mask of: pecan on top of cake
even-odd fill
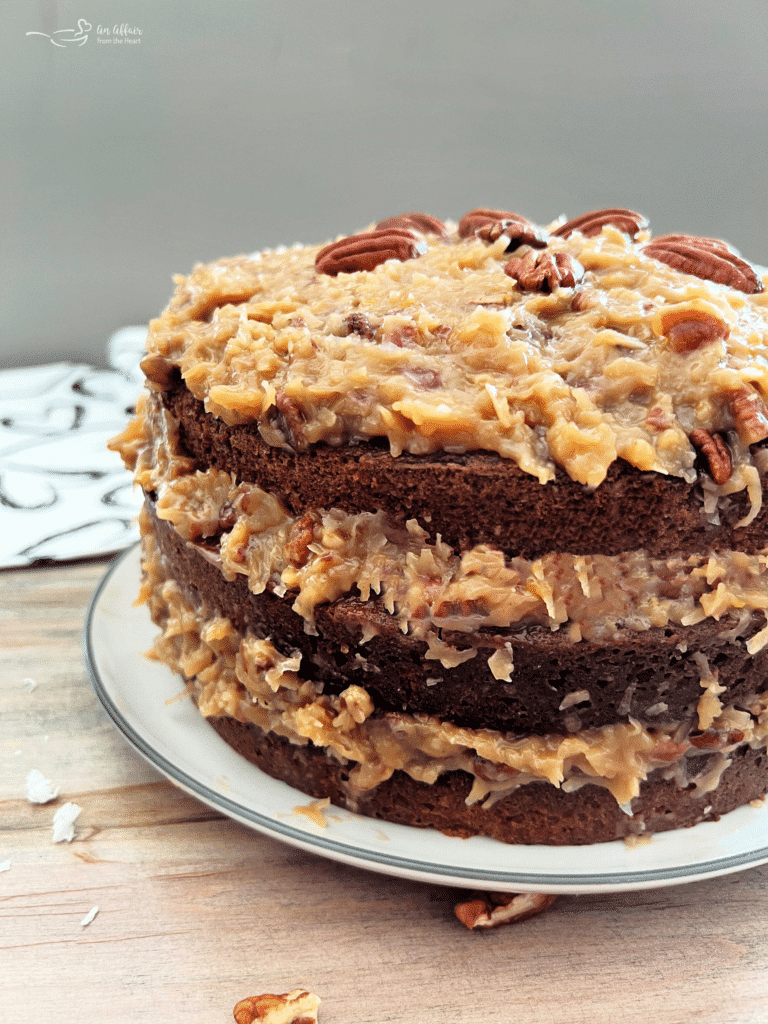
[[[165,312],[151,324],[147,365],[152,388],[163,390],[176,372],[209,411],[230,425],[255,422],[267,441],[280,404],[289,405],[302,425],[296,443],[340,445],[384,437],[393,455],[488,450],[508,459],[545,484],[560,466],[577,483],[599,486],[612,462],[621,458],[638,469],[695,480],[701,469],[701,431],[717,436],[730,450],[729,492],[754,486],[751,446],[768,436],[768,359],[768,301],[760,274],[724,243],[674,234],[653,241],[642,216],[614,208],[536,228],[520,213],[476,209],[456,223],[413,212],[375,222],[366,230],[321,246],[283,248],[197,266],[187,278],[178,277],[176,293]]]

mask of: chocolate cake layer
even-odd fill
[[[750,656],[741,637],[733,636],[732,621],[707,619],[692,626],[619,632],[609,644],[584,640],[574,645],[564,632],[541,628],[460,634],[447,637],[458,647],[477,646],[477,656],[452,669],[425,659],[428,644],[404,633],[378,600],[363,602],[352,596],[319,606],[316,611],[317,636],[306,633],[304,619],[291,609],[290,594],[281,599],[268,591],[252,594],[243,575],[228,582],[202,548],[182,540],[169,523],[157,519],[147,501],[167,569],[196,607],[228,617],[239,631],[269,639],[285,654],[302,651],[300,676],[322,683],[326,693],[339,693],[352,684],[364,687],[371,695],[378,710],[428,714],[470,728],[491,728],[517,736],[576,731],[633,719],[651,727],[694,721],[702,692],[702,668],[694,655],[702,653],[724,689],[719,698],[724,705],[741,705],[768,689],[768,647]],[[510,682],[494,678],[486,659],[508,642],[515,663]],[[569,705],[569,695],[588,694],[588,700]],[[376,634],[361,644],[364,628]]]
[[[545,783],[528,783],[489,807],[465,802],[471,786],[471,778],[463,772],[447,772],[430,786],[416,781],[399,771],[373,790],[351,799],[344,785],[353,765],[342,765],[311,744],[299,747],[283,738],[229,718],[209,718],[210,724],[237,752],[264,771],[315,798],[330,798],[332,803],[371,817],[418,827],[432,827],[450,835],[467,837],[478,833],[508,843],[560,845],[581,845],[614,840],[637,834],[660,832],[714,820],[731,810],[763,795],[768,787],[768,756],[764,750],[741,749],[732,755],[732,763],[724,771],[716,791],[698,794],[693,784],[684,789],[655,771],[641,786],[640,794],[633,802],[633,815],[626,815],[607,790],[589,784],[570,794]],[[703,755],[699,760],[702,772],[714,755]]]
[[[602,485],[592,491],[557,470],[555,480],[544,485],[509,460],[488,452],[391,456],[387,447],[370,442],[335,448],[320,443],[295,452],[264,443],[256,423],[231,426],[211,415],[175,376],[173,384],[162,394],[165,406],[180,422],[180,439],[185,453],[195,459],[200,469],[222,469],[277,496],[292,515],[300,515],[309,508],[339,508],[349,513],[385,511],[394,523],[415,518],[424,529],[459,550],[487,542],[509,554],[533,559],[553,550],[579,554],[614,554],[642,548],[654,557],[734,548],[750,554],[763,548],[768,531],[768,478],[763,477],[763,508],[747,527],[735,527],[751,510],[747,491],[739,491],[720,504],[718,524],[705,514],[701,487],[677,477],[641,472],[620,459],[612,464]]]

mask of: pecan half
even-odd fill
[[[749,294],[763,292],[763,285],[754,268],[721,240],[678,234],[670,234],[654,239],[642,248],[643,253],[683,273],[726,285]]]
[[[422,234],[433,234],[445,237],[448,233],[444,222],[427,214],[416,212],[409,212],[383,220],[376,224],[376,230],[381,230],[393,228],[398,228],[417,231]]]
[[[768,437],[768,410],[763,400],[754,388],[745,386],[734,394],[730,404],[738,434],[745,444],[753,444]]]
[[[710,474],[716,484],[725,484],[732,474],[732,464],[729,449],[720,435],[711,433],[703,429],[694,429],[690,435],[691,443],[697,448],[707,462]]]
[[[468,238],[474,235],[488,242],[495,242],[502,234],[510,240],[505,251],[511,251],[524,244],[537,248],[545,248],[548,243],[548,234],[520,215],[507,211],[478,208],[467,213],[459,222],[458,233],[460,238]]]
[[[664,334],[668,339],[673,350],[679,353],[694,351],[703,345],[719,339],[727,339],[731,330],[726,323],[711,315],[697,310],[686,310],[668,313],[662,316],[661,323]]]
[[[522,291],[535,291],[549,293],[560,287],[573,287],[584,278],[584,267],[567,253],[559,252],[536,253],[529,251],[522,257],[513,257],[504,267],[504,273],[516,280]]]
[[[624,208],[605,208],[583,214],[566,222],[554,231],[553,235],[558,237],[567,238],[575,231],[580,231],[584,237],[592,237],[600,234],[604,226],[611,225],[634,239],[640,231],[648,227],[648,220],[641,214]]]
[[[469,901],[457,905],[454,912],[459,920],[469,929],[486,929],[519,922],[541,913],[549,908],[556,901],[556,896],[551,894],[525,893],[517,895],[511,894],[494,893],[488,894],[486,898]]]
[[[321,1001],[317,996],[305,990],[295,989],[288,993],[277,995],[269,993],[243,999],[234,1006],[233,1015],[237,1024],[317,1024],[317,1012]]]
[[[360,271],[369,271],[388,260],[392,259],[403,261],[420,256],[426,249],[425,243],[419,242],[411,230],[396,228],[388,228],[345,237],[324,247],[316,256],[315,265],[318,272],[333,276],[343,273],[352,273]]]

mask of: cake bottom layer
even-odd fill
[[[587,784],[571,794],[542,781],[526,784],[486,808],[480,803],[466,804],[473,780],[467,772],[449,771],[431,784],[420,783],[399,770],[372,790],[351,796],[347,784],[353,764],[343,764],[313,744],[299,745],[255,725],[223,716],[207,719],[213,728],[236,751],[267,774],[316,799],[329,798],[333,804],[375,819],[424,828],[434,828],[446,834],[461,837],[481,835],[511,844],[584,845],[693,826],[703,821],[717,821],[722,815],[763,795],[768,787],[768,755],[764,749],[741,748],[735,751],[714,792],[698,793],[694,784],[684,788],[654,772],[641,784],[639,795],[632,802],[632,816],[625,813],[605,788]],[[717,754],[701,755],[702,771]]]

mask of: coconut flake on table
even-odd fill
[[[52,842],[56,843],[64,841],[71,842],[74,837],[74,823],[81,812],[82,808],[73,803],[66,803],[59,808],[56,812],[53,819],[53,833]]]
[[[27,693],[31,693],[37,688],[39,684],[34,680],[28,677],[21,680],[21,685],[26,689]]]
[[[0,863],[0,873],[8,871],[11,869],[11,860],[6,860]]]
[[[56,799],[59,793],[59,787],[55,787],[51,781],[45,778],[39,770],[33,769],[28,774],[26,780],[28,801],[32,803],[45,804],[50,802]]]
[[[86,927],[92,922],[99,911],[99,906],[94,906],[82,920],[81,923],[81,927]]]

